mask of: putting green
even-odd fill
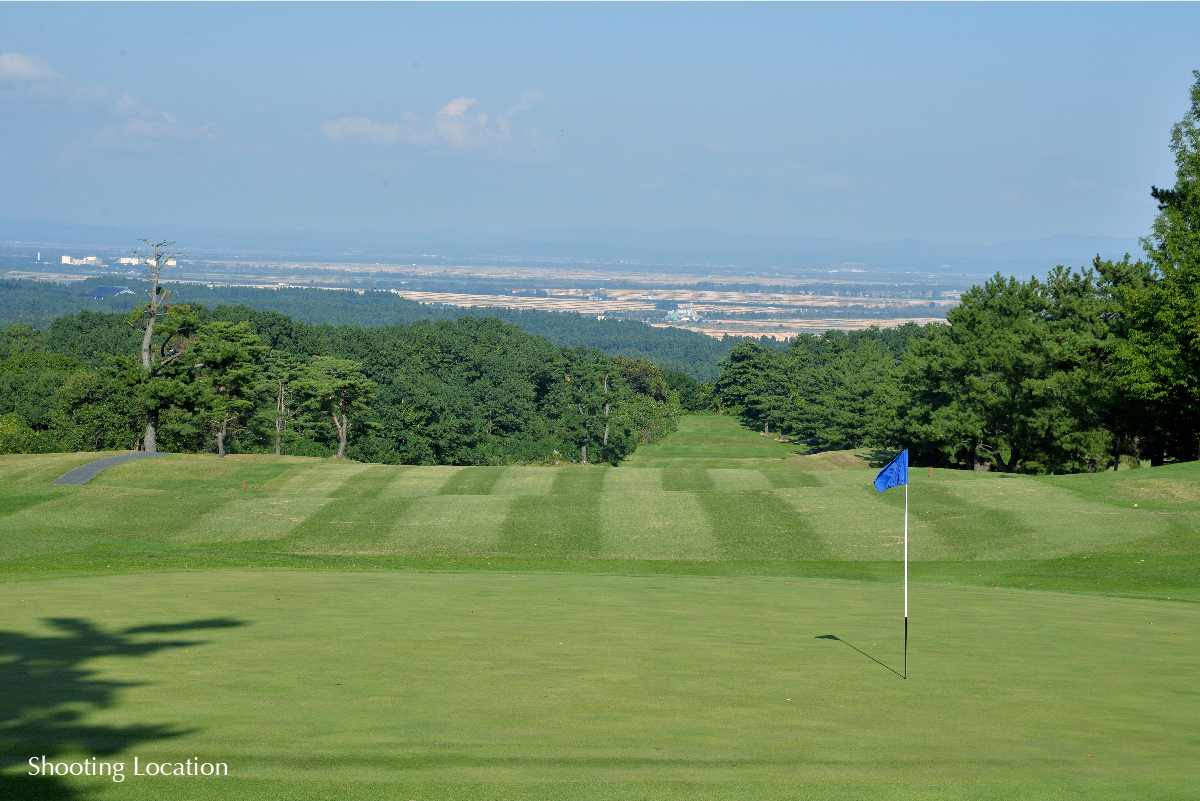
[[[98,455],[0,456],[0,798],[57,799],[775,799],[1194,798],[1200,697],[1194,690],[1200,629],[1200,464],[1043,478],[915,469],[911,473],[912,632],[909,681],[902,680],[900,560],[903,491],[875,494],[865,453],[812,454],[742,429],[729,417],[688,417],[677,433],[619,466],[397,467],[289,457],[173,455],[121,464],[81,488],[49,485],[52,479]],[[226,762],[228,779],[129,777],[124,781],[26,776],[28,758],[45,754],[52,761],[179,761]]]
[[[554,575],[406,574],[371,570],[352,574],[243,571],[55,580],[3,585],[5,708],[22,710],[5,722],[8,764],[46,753],[62,762],[103,752],[104,743],[119,743],[124,760],[227,762],[229,779],[61,780],[64,788],[102,788],[104,798],[787,798],[1192,798],[1197,781],[1195,669],[1200,646],[1200,610],[1195,605],[988,589],[921,588],[913,594],[914,621],[907,680],[903,682],[897,587],[854,582]],[[50,788],[52,779],[11,779],[13,792]]]

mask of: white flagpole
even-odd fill
[[[908,628],[908,484],[906,475],[905,492],[905,513],[904,536],[904,676],[905,680],[907,676],[907,650]]]

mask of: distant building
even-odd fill
[[[667,313],[666,318],[669,321],[676,322],[697,320],[698,316],[694,312],[694,305],[691,303],[682,303]]]
[[[73,259],[71,256],[65,255],[62,258],[62,263],[67,265],[88,266],[99,266],[101,262],[100,258],[96,256],[90,256],[79,259]]]
[[[137,265],[142,263],[142,259],[138,257],[122,257],[118,259],[118,263],[123,264]],[[176,259],[170,259],[164,262],[164,266],[176,266]]]

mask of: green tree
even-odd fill
[[[1074,271],[1058,266],[1045,280],[1024,282],[998,276],[964,294],[961,305],[948,314],[949,323],[915,346],[902,360],[897,379],[900,428],[895,437],[929,463],[956,462],[970,469],[980,462],[999,471],[1059,472],[1098,469],[1111,460],[1113,413],[1114,344],[1111,322],[1118,308],[1109,289],[1093,270]]]
[[[608,463],[616,465],[642,442],[653,442],[673,430],[680,411],[677,394],[667,385],[661,369],[643,360],[609,357],[594,349],[580,348],[564,349],[561,378],[552,382],[541,406],[541,416],[549,423],[554,452],[581,463]],[[550,456],[548,445],[542,455]]]
[[[699,382],[687,374],[672,370],[663,370],[663,378],[668,387],[677,394],[682,411],[692,413],[700,413],[709,411],[712,401],[712,385]]]
[[[34,431],[18,413],[11,412],[0,416],[0,454],[20,454],[29,453],[33,447]]]
[[[17,412],[34,430],[44,430],[50,427],[50,420],[58,390],[71,374],[81,369],[82,365],[72,357],[41,350],[35,350],[12,355],[0,361],[0,413]]]
[[[55,410],[52,415],[52,424],[57,445],[63,451],[136,450],[142,431],[141,425],[144,419],[133,388],[112,371],[81,371],[70,376],[57,393]]]
[[[236,323],[219,321],[201,327],[192,349],[192,370],[198,372],[201,386],[198,410],[215,432],[219,457],[224,458],[229,429],[253,411],[257,363],[269,349],[259,343],[259,338],[244,321]]]
[[[296,394],[292,383],[300,374],[306,362],[293,354],[278,350],[271,350],[259,368],[255,392],[258,399],[255,418],[259,437],[272,440],[275,454],[281,456],[284,441],[291,433],[290,424],[298,412]]]
[[[887,438],[887,430],[894,411],[892,397],[888,391],[896,359],[873,339],[860,339],[854,342],[845,337],[821,337],[823,345],[797,373],[794,383],[797,389],[789,427],[801,436],[814,439],[819,447],[826,449],[849,449],[872,445],[882,445]]]
[[[614,366],[597,351],[584,348],[578,348],[568,352],[566,368],[549,404],[557,424],[559,435],[579,453],[582,465],[589,462],[589,445],[592,446],[592,461],[612,461],[612,455],[622,450],[617,443],[618,437],[613,430],[614,419],[611,409],[621,393],[617,390],[628,388],[617,383]],[[631,427],[627,426],[622,432],[621,440],[632,437]],[[602,455],[597,453],[597,448],[606,452]],[[621,418],[622,422],[628,423],[627,418]]]
[[[770,434],[771,426],[775,425],[777,432],[792,403],[791,388],[776,353],[751,340],[746,340],[735,346],[727,358],[720,363],[721,372],[715,383],[714,396],[720,407],[739,415],[746,424],[756,427],[762,426],[764,434]]]
[[[1044,433],[1035,469],[1047,472],[1094,471],[1115,462],[1126,399],[1117,380],[1118,319],[1122,308],[1097,258],[1092,269],[1074,270],[1059,266],[1050,271],[1044,282],[1034,282],[1041,301],[1045,332],[1041,344],[1046,356],[1045,373],[1033,382],[1037,404],[1035,427],[1040,425]]]
[[[1152,188],[1151,193],[1160,206],[1149,236],[1140,241],[1148,255],[1152,272],[1125,285],[1123,296],[1128,323],[1128,338],[1121,351],[1123,382],[1138,405],[1144,422],[1140,434],[1147,438],[1152,464],[1161,464],[1168,449],[1178,458],[1197,458],[1197,435],[1200,430],[1200,71],[1195,71],[1188,112],[1172,129],[1170,146],[1176,161],[1176,183],[1172,189]]]
[[[619,410],[621,421],[627,420],[641,443],[655,442],[674,430],[682,410],[679,392],[672,387],[666,371],[646,360],[617,357],[615,361],[619,372],[620,383],[610,402],[606,395],[614,392],[607,381],[605,385],[606,397],[606,434],[603,445],[608,446],[608,418],[610,405],[614,403]],[[613,461],[608,456],[605,461]]]
[[[319,415],[329,414],[336,429],[339,443],[335,458],[344,458],[352,422],[359,420],[369,411],[368,401],[375,396],[377,385],[363,374],[361,363],[346,359],[316,356],[299,374],[292,382],[293,389],[304,397],[303,407],[311,413]]]
[[[23,324],[11,324],[0,330],[0,359],[8,359],[14,356],[50,350],[48,341],[45,333],[29,325]]]

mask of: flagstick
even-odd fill
[[[907,679],[907,651],[908,629],[908,485],[906,481],[905,486],[905,516],[904,539],[904,673],[903,678]]]

